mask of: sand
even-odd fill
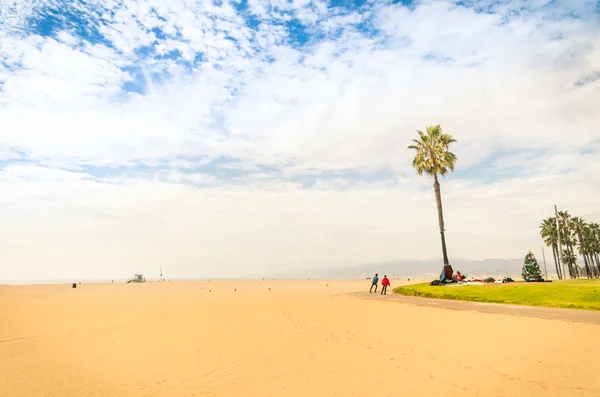
[[[599,325],[415,306],[409,304],[359,299],[346,293],[368,288],[368,281],[249,281],[211,282],[81,285],[75,290],[66,285],[0,287],[0,397],[167,396],[555,396],[600,396]]]

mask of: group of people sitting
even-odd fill
[[[452,276],[453,281],[463,281],[464,277],[458,270],[455,275]]]
[[[390,282],[386,275],[385,274],[382,280],[382,286],[381,293],[382,295],[386,295],[388,285],[389,286],[390,286]],[[375,274],[375,275],[372,280],[372,284],[370,289],[370,293],[372,293],[374,288],[374,292],[377,293],[378,284],[379,280],[378,274]]]

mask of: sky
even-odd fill
[[[234,277],[321,267],[335,267],[401,258],[442,260],[432,178],[418,176],[411,167],[412,153],[407,148],[419,130],[438,123],[456,139],[457,170],[441,181],[449,259],[523,258],[529,249],[540,252],[539,221],[553,214],[554,204],[592,222],[600,220],[600,2],[587,0],[343,1],[282,0],[204,1],[178,0],[0,0],[0,280],[124,278],[138,272],[157,278],[160,265],[167,278]]]

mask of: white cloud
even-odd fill
[[[247,12],[260,22],[252,28],[229,2],[148,1],[80,4],[76,6],[88,31],[98,31],[105,39],[88,42],[70,23],[50,37],[27,33],[28,20],[45,11],[41,2],[0,2],[0,155],[2,202],[3,263],[19,263],[14,277],[25,277],[47,258],[70,271],[82,262],[81,274],[111,273],[176,261],[174,274],[244,273],[246,269],[344,264],[402,256],[420,258],[438,256],[435,208],[429,180],[415,177],[406,147],[419,129],[438,122],[459,140],[456,149],[463,172],[485,161],[505,179],[492,183],[464,176],[443,182],[451,257],[515,256],[540,244],[536,227],[540,217],[549,215],[555,202],[585,217],[600,219],[594,200],[600,189],[595,182],[600,168],[598,157],[600,81],[592,78],[600,69],[600,30],[590,2],[475,2],[473,6],[491,11],[482,14],[446,1],[422,1],[411,7],[381,2],[360,10],[328,9],[325,3],[313,1],[250,1]],[[380,168],[395,170],[397,179],[359,182],[332,172],[344,170],[373,176]],[[216,168],[235,173],[225,181],[201,168],[217,157],[233,160]],[[304,47],[282,22],[302,23],[310,38]],[[116,176],[88,176],[85,165],[110,166]],[[306,190],[294,177],[313,176],[316,183]],[[155,168],[138,172],[119,169],[145,165]],[[139,93],[123,93],[125,85],[138,85]],[[263,173],[259,165],[270,165],[281,172]],[[365,32],[354,25],[366,21],[373,28]],[[23,243],[41,248],[23,253]],[[489,158],[515,148],[516,154]],[[234,172],[253,172],[242,178]]]

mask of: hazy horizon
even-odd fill
[[[308,279],[317,280],[337,280],[344,279],[357,280],[372,276],[374,273],[387,274],[393,278],[436,278],[443,265],[440,259],[419,260],[403,259],[396,259],[380,262],[373,262],[333,267],[309,268],[283,272],[276,269],[260,274],[234,274],[209,277],[190,277],[183,276],[173,277],[169,272],[169,266],[162,268],[163,278],[168,281],[253,280],[304,280]],[[470,277],[485,277],[489,276],[500,277],[520,277],[522,258],[500,259],[489,258],[480,261],[474,260],[457,259],[453,261],[454,271],[458,270]],[[80,282],[85,283],[121,283],[131,278],[134,273],[110,278],[79,278],[75,277],[42,279],[16,279],[12,280],[0,279],[0,285],[49,284]],[[161,268],[134,272],[143,274],[148,281],[159,281]],[[547,262],[548,274],[549,278],[555,277],[554,262]],[[539,263],[544,274],[543,262],[541,259]]]
[[[0,279],[111,279],[168,267],[171,277],[205,278],[338,267],[397,258],[442,258],[432,179],[415,175],[407,145],[428,125],[438,124],[456,139],[457,170],[441,181],[449,259],[521,258],[532,249],[541,261],[540,221],[554,213],[554,206],[590,221],[600,222],[600,135],[600,13],[597,4],[584,0],[560,1],[362,1],[238,1],[206,2],[143,0],[132,2],[25,0],[0,4]]]

